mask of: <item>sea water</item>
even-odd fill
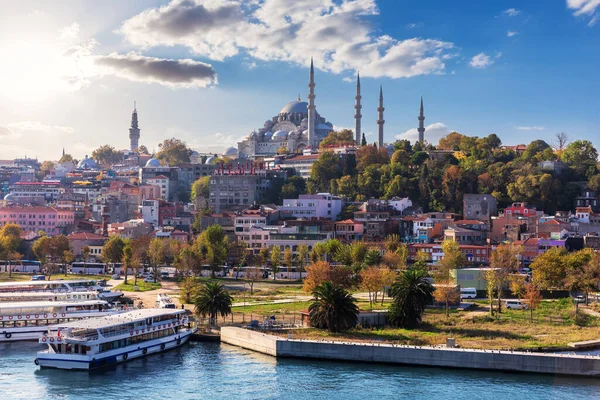
[[[542,375],[429,368],[304,360],[278,359],[228,345],[215,343],[191,343],[175,350],[141,359],[134,360],[107,370],[91,372],[40,369],[34,363],[36,352],[42,348],[36,343],[16,342],[0,345],[0,399],[59,399],[92,400],[200,399],[215,400],[219,399],[362,400],[391,399],[499,399],[503,400],[574,399],[600,399],[600,380]]]

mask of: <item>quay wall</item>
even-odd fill
[[[226,343],[277,357],[303,358],[378,363],[399,364],[454,368],[480,369],[519,372],[583,376],[600,376],[600,357],[579,355],[498,351],[452,348],[407,346],[350,342],[337,342],[287,339],[241,328],[225,327],[221,331],[221,340]]]

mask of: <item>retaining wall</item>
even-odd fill
[[[240,328],[224,327],[221,331],[221,341],[241,347],[277,357],[307,358],[333,360],[415,365],[441,367],[496,370],[567,375],[590,376],[600,376],[600,356],[591,356],[545,353],[532,353],[520,352],[424,347],[345,342],[335,342],[286,339]]]

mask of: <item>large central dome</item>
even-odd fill
[[[293,101],[288,103],[281,109],[280,114],[295,113],[299,113],[308,114],[308,104],[307,102],[297,101]]]

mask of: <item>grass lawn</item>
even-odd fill
[[[9,277],[9,273],[0,273],[0,282],[10,282],[25,281],[29,281],[31,278],[32,274],[25,274],[15,273],[13,272],[11,277]]]
[[[270,304],[251,306],[237,307],[233,307],[232,311],[236,313],[255,314],[290,314],[294,312],[298,313],[299,311],[308,309],[309,302],[299,302],[301,301],[293,303]]]
[[[138,292],[144,292],[158,289],[162,288],[160,283],[151,283],[143,282],[143,280],[138,280],[137,286],[139,287]],[[113,290],[121,291],[126,292],[134,292],[133,279],[128,284],[122,283],[114,287]]]
[[[53,280],[104,280],[102,279],[107,280],[107,281],[111,279],[111,275],[100,275],[78,274],[69,274],[65,276],[64,274],[55,274],[51,276],[52,281]]]
[[[324,338],[361,341],[383,341],[413,345],[442,345],[451,333],[459,346],[466,348],[505,349],[559,349],[567,347],[570,342],[600,339],[600,322],[597,318],[586,316],[582,327],[574,324],[574,307],[570,301],[559,300],[543,303],[539,310],[534,310],[534,323],[529,323],[529,310],[510,310],[502,313],[501,319],[492,320],[476,312],[455,311],[446,319],[443,309],[428,309],[423,316],[423,322],[419,329],[409,329],[395,328],[375,329],[357,328],[341,334],[332,334],[323,330],[312,329],[295,331],[294,336],[298,338]],[[555,323],[546,318],[558,314],[561,318],[561,323]]]

